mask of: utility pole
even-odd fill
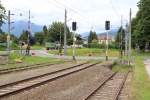
[[[10,54],[10,39],[11,27],[11,23],[10,19],[11,21],[10,15],[11,17],[11,13],[9,9],[8,14],[8,29],[7,42],[7,48],[9,56]]]
[[[30,15],[31,17],[30,11],[29,9],[29,15],[28,28],[28,33],[29,31],[28,36],[28,40],[27,41],[29,46],[29,41],[31,30],[31,20],[29,19],[31,19]]]
[[[10,45],[11,47],[10,38],[11,30],[15,27],[11,27],[11,23],[15,23],[13,22],[11,22],[11,15],[15,15],[10,13],[12,12],[9,10],[8,13],[8,29],[7,42],[7,47],[8,55],[10,55],[10,49],[11,51]]]
[[[68,54],[67,53],[67,10],[65,8],[65,16],[64,29],[64,55]]]
[[[129,55],[128,54],[128,51],[127,53],[128,49],[128,32],[129,34],[128,27],[128,23],[126,24],[125,37],[125,56]]]
[[[128,64],[131,65],[131,26],[132,28],[131,23],[132,11],[130,7],[129,21],[129,44],[128,57]]]
[[[61,56],[61,45],[62,47],[61,42],[61,26],[60,29],[60,45],[59,52]]]
[[[30,10],[29,11],[29,15],[28,28],[28,33],[27,44],[26,51],[26,55],[29,55],[30,53],[30,40],[31,28],[31,20],[30,22],[31,17]]]
[[[121,51],[120,49],[121,57],[121,61],[122,63],[123,55],[123,16],[121,16],[121,27],[120,40],[120,45],[121,43],[120,47]]]

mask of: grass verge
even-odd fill
[[[89,56],[89,54],[92,56],[97,56],[95,57],[101,56],[105,56],[105,50],[104,49],[92,48],[76,48],[76,56]],[[108,51],[108,55],[111,57],[118,57],[119,55],[119,51],[115,49],[111,49]],[[59,54],[59,50],[50,50],[49,53],[52,54]],[[67,51],[67,55],[70,56],[72,56],[72,50],[70,47]]]
[[[0,69],[4,69],[11,68],[19,67],[27,65],[30,65],[42,63],[48,63],[46,62],[53,63],[60,63],[64,62],[64,60],[58,59],[49,58],[45,57],[41,57],[29,56],[22,56],[18,55],[15,51],[15,53],[12,53],[10,56],[9,62],[11,62],[12,63],[13,61],[13,64],[9,64],[9,63],[6,65],[0,65]],[[14,60],[16,59],[21,59],[22,61],[22,63],[15,63]]]
[[[137,54],[133,57],[135,58],[135,62],[134,73],[132,84],[132,96],[131,100],[150,100],[150,80],[147,73],[143,62],[145,57],[146,57],[150,54]]]
[[[127,72],[131,70],[132,68],[132,66],[125,65],[121,64],[115,64],[112,68],[113,71],[116,72]]]

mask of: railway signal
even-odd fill
[[[105,24],[105,30],[107,31],[106,34],[106,53],[105,51],[106,57],[106,61],[108,61],[108,30],[110,30],[110,21],[106,21]]]
[[[77,60],[75,58],[75,43],[76,39],[75,35],[76,27],[77,23],[76,22],[72,22],[72,30],[74,31],[73,36],[73,60]]]

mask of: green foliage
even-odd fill
[[[24,31],[24,29],[20,37],[19,36],[19,40],[20,40],[27,43],[28,37],[29,32],[28,31]]]
[[[127,72],[132,69],[132,66],[125,65],[121,64],[117,64],[113,66],[112,69],[114,72]]]
[[[118,49],[118,47],[116,43],[117,42],[111,42],[113,43],[109,44],[109,48],[112,49]]]
[[[80,34],[76,34],[76,44],[79,45],[83,44],[83,42],[82,38]]]
[[[99,57],[104,57],[105,55],[105,50],[104,49],[96,48],[76,48],[76,52],[75,50],[76,54],[76,56],[89,56],[89,54],[92,54],[92,56]],[[117,49],[109,49],[108,52],[109,57],[119,57],[119,53]],[[57,50],[50,50],[49,53],[52,54],[57,54],[60,52]],[[72,51],[73,51],[71,47],[69,50],[68,48],[68,52],[67,55],[72,56]]]
[[[3,7],[1,3],[0,4],[0,33],[2,33],[2,28],[1,30],[2,25],[4,22],[4,21],[6,18],[5,12],[6,12],[4,7]]]
[[[100,44],[96,43],[89,43],[88,46],[90,48],[100,48]]]
[[[90,31],[90,33],[88,37],[88,43],[92,43],[92,42],[94,39],[97,40],[97,36],[96,32],[94,32]]]
[[[4,33],[0,34],[0,43],[1,43],[0,47],[1,49],[0,50],[6,50],[7,46],[7,35],[9,34],[2,32]],[[18,39],[15,35],[11,34],[10,35],[11,39],[10,37],[11,43],[11,49],[18,49],[18,44],[17,46],[18,42]],[[3,44],[3,45],[2,46],[2,44]]]
[[[34,34],[34,38],[37,44],[38,42],[41,46],[43,44],[44,40],[44,33],[42,32],[37,32]]]
[[[123,50],[125,47],[125,29],[124,31],[123,27],[120,27],[117,33],[117,35],[115,41],[119,49],[122,45]],[[122,43],[121,44],[121,42],[122,42]]]
[[[2,65],[1,64],[0,69],[4,69],[11,68],[22,67],[26,65],[30,65],[44,63],[50,63],[55,64],[53,63],[59,64],[57,63],[62,63],[65,61],[63,60],[50,58],[48,57],[49,58],[45,57],[29,56],[24,56],[19,54],[19,51],[15,51],[14,53],[11,53],[10,58],[10,62],[14,62],[15,59],[22,59],[23,62],[21,63],[16,63],[12,64]]]
[[[13,42],[12,41],[11,48],[13,50],[18,50],[19,48],[18,44],[17,44]]]
[[[131,42],[135,45],[132,46],[136,46],[136,45],[140,46],[140,49],[143,50],[146,48],[146,44],[150,45],[148,44],[150,44],[150,38],[149,40],[150,36],[150,29],[149,31],[150,27],[150,12],[149,14],[150,10],[150,0],[140,0],[139,4],[138,2],[139,12],[137,14],[136,18],[132,20],[132,31],[133,29],[132,33],[133,31],[132,35],[133,41]],[[147,47],[149,48],[150,48],[150,47]]]
[[[150,91],[149,93],[150,87],[150,82],[149,77],[145,68],[145,66],[143,62],[145,57],[149,57],[150,54],[148,53],[135,53],[134,57],[135,65],[134,70],[134,74],[132,80],[133,78],[132,85],[132,96],[131,100],[150,100]]]
[[[44,44],[48,39],[48,30],[46,25],[43,26],[44,38]]]
[[[7,33],[6,35],[3,31],[1,34],[0,32],[0,42],[5,43],[3,42],[7,42]]]
[[[18,44],[19,42],[18,38],[14,35],[12,33],[10,36],[13,43]]]
[[[47,36],[48,32],[47,26],[45,25],[44,24],[43,29],[44,35]]]
[[[61,22],[53,22],[52,25],[49,26],[48,31],[48,37],[46,41],[49,42],[59,42],[60,40],[60,36],[61,38],[61,45],[63,45],[64,39],[64,24]],[[71,38],[72,36],[72,35],[68,27],[67,28],[67,40]]]

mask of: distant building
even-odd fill
[[[98,37],[98,41],[100,45],[101,44],[105,43],[107,38],[106,35],[107,34],[100,34],[96,37]],[[110,35],[108,35],[108,42],[110,43],[115,41],[114,37]]]

